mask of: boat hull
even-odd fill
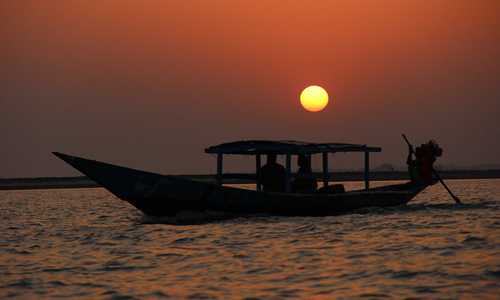
[[[407,184],[391,185],[373,189],[333,194],[290,194],[265,192],[235,188],[180,178],[175,176],[163,175],[118,166],[59,153],[54,154],[102,186],[122,200],[126,201],[147,215],[157,216],[172,215],[183,210],[208,211],[206,210],[246,214],[264,214],[288,216],[319,216],[334,215],[366,207],[382,207],[403,205],[407,203],[426,187]]]

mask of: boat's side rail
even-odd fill
[[[325,179],[329,179],[333,175],[336,173],[323,173],[316,172],[312,173],[291,173],[290,176],[292,178],[306,178]],[[230,179],[236,179],[247,180],[256,181],[258,180],[258,176],[254,174],[246,173],[225,173],[227,174],[222,174],[222,178],[223,180]]]
[[[239,179],[244,180],[257,181],[258,177],[256,174],[238,173],[229,173],[227,174],[222,174],[222,179]],[[218,175],[214,175],[215,179],[217,176]]]
[[[291,177],[294,178],[309,178],[324,179],[328,179],[335,173],[324,173],[314,172],[312,173],[291,173]]]

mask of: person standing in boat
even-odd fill
[[[416,148],[416,151],[413,151],[413,147],[409,144],[409,154],[407,160],[408,167],[411,179],[412,182],[416,184],[428,184],[432,183],[433,179],[433,164],[437,158],[442,155],[443,150],[439,146],[434,140],[430,140],[427,144],[423,144],[419,147]],[[412,160],[413,153],[415,153],[416,159]]]
[[[296,178],[292,183],[291,188],[292,192],[304,192],[316,190],[318,186],[316,179],[312,178]],[[308,158],[304,155],[299,155],[297,163],[299,167],[298,174],[311,174],[312,170],[309,164]]]
[[[260,181],[263,187],[263,191],[278,192],[285,192],[286,182],[286,172],[284,167],[276,162],[277,155],[273,153],[267,155],[267,163],[261,169],[261,177]]]

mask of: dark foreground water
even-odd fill
[[[440,184],[431,187],[406,206],[387,209],[365,209],[346,215],[330,217],[290,217],[252,216],[231,218],[214,212],[207,214],[186,213],[173,218],[158,220],[145,217],[134,208],[101,189],[0,191],[0,299],[27,299],[51,298],[92,299],[388,299],[500,299],[500,180],[451,180],[446,183],[465,204],[457,205]],[[346,183],[348,189],[362,183]],[[181,225],[199,221],[203,224]]]

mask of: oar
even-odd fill
[[[436,177],[445,188],[448,192],[453,198],[456,202],[457,203],[461,203],[461,202],[458,197],[455,196],[447,186],[436,171],[435,170],[433,167],[432,170],[434,174]],[[413,154],[416,155],[416,154],[413,148],[406,137],[405,134],[402,134],[402,135],[409,146]]]

